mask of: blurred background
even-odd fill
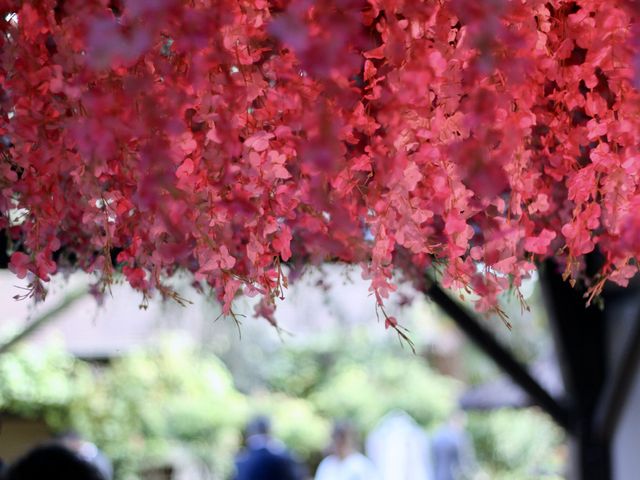
[[[331,424],[336,418],[350,420],[357,428],[362,449],[368,436],[391,411],[405,411],[430,436],[456,411],[462,410],[475,453],[474,479],[564,479],[567,453],[565,435],[484,357],[443,314],[409,287],[402,287],[390,300],[387,312],[408,329],[416,353],[376,316],[375,304],[358,269],[334,265],[308,272],[290,288],[276,311],[279,329],[253,316],[253,299],[237,299],[234,305],[236,319],[221,317],[219,304],[192,290],[187,279],[175,278],[173,287],[190,302],[185,305],[157,299],[143,302],[139,294],[118,283],[101,302],[83,292],[91,278],[84,274],[54,278],[46,302],[34,306],[29,300],[13,300],[22,282],[5,270],[0,270],[0,300],[3,310],[0,337],[7,348],[0,356],[0,458],[10,462],[33,445],[70,430],[96,445],[113,464],[115,479],[229,479],[233,476],[234,458],[243,445],[245,425],[258,413],[271,417],[274,433],[307,467],[311,478],[330,441]],[[485,326],[494,332],[553,394],[563,394],[543,307],[538,309],[540,293],[535,277],[522,290],[531,311],[522,310],[517,298],[504,298],[503,307],[514,321],[510,332],[499,318],[485,318]],[[68,305],[52,316],[46,313],[66,300]],[[6,343],[22,332],[20,342]]]

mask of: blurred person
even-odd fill
[[[247,430],[246,448],[236,457],[236,473],[235,480],[302,480],[303,476],[302,467],[293,457],[283,443],[273,438],[271,434],[271,422],[266,416],[258,416],[249,423]]]
[[[105,480],[97,468],[74,452],[62,445],[52,443],[36,447],[7,468],[2,474],[1,480]]]
[[[380,480],[431,480],[433,476],[433,471],[429,441],[427,434],[415,421],[410,415],[403,411],[393,411],[384,416],[369,435],[366,442],[366,453],[376,467],[379,473]]]
[[[434,480],[456,480],[472,478],[476,464],[475,459],[475,455],[471,439],[465,428],[465,414],[459,411],[453,414],[446,423],[437,429],[432,438],[431,447],[435,473]]]
[[[84,439],[76,431],[68,431],[59,435],[55,438],[56,442],[68,448],[93,465],[100,471],[105,480],[112,480],[113,476],[113,469],[110,461],[98,448],[95,444]]]
[[[378,474],[372,462],[365,456],[357,450],[356,446],[355,431],[349,422],[339,422],[335,424],[332,434],[332,447],[333,453],[322,460],[318,468],[315,476],[315,480],[378,480]]]

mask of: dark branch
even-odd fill
[[[594,416],[594,430],[604,441],[610,441],[615,431],[629,395],[629,391],[632,386],[637,364],[640,359],[640,317],[635,324],[632,333],[626,343],[624,353],[616,370],[610,381],[608,382],[596,409]]]
[[[529,373],[526,367],[514,358],[511,353],[496,340],[492,334],[480,325],[466,309],[457,303],[434,282],[424,292],[459,326],[472,341],[480,348],[531,397],[532,401],[546,412],[561,426],[566,429],[570,429],[568,410],[549,394]]]

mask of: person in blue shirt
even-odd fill
[[[303,476],[302,468],[295,460],[283,443],[271,437],[271,427],[269,419],[261,415],[250,422],[247,428],[246,448],[237,456],[235,464],[236,468],[235,480],[302,480]]]

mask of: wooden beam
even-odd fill
[[[496,340],[492,334],[478,323],[468,310],[456,302],[435,282],[431,283],[424,293],[448,315],[469,338],[482,350],[519,386],[529,395],[534,403],[550,415],[559,425],[567,430],[571,428],[567,409],[548,393],[530,374],[525,365],[516,360],[508,350]]]

